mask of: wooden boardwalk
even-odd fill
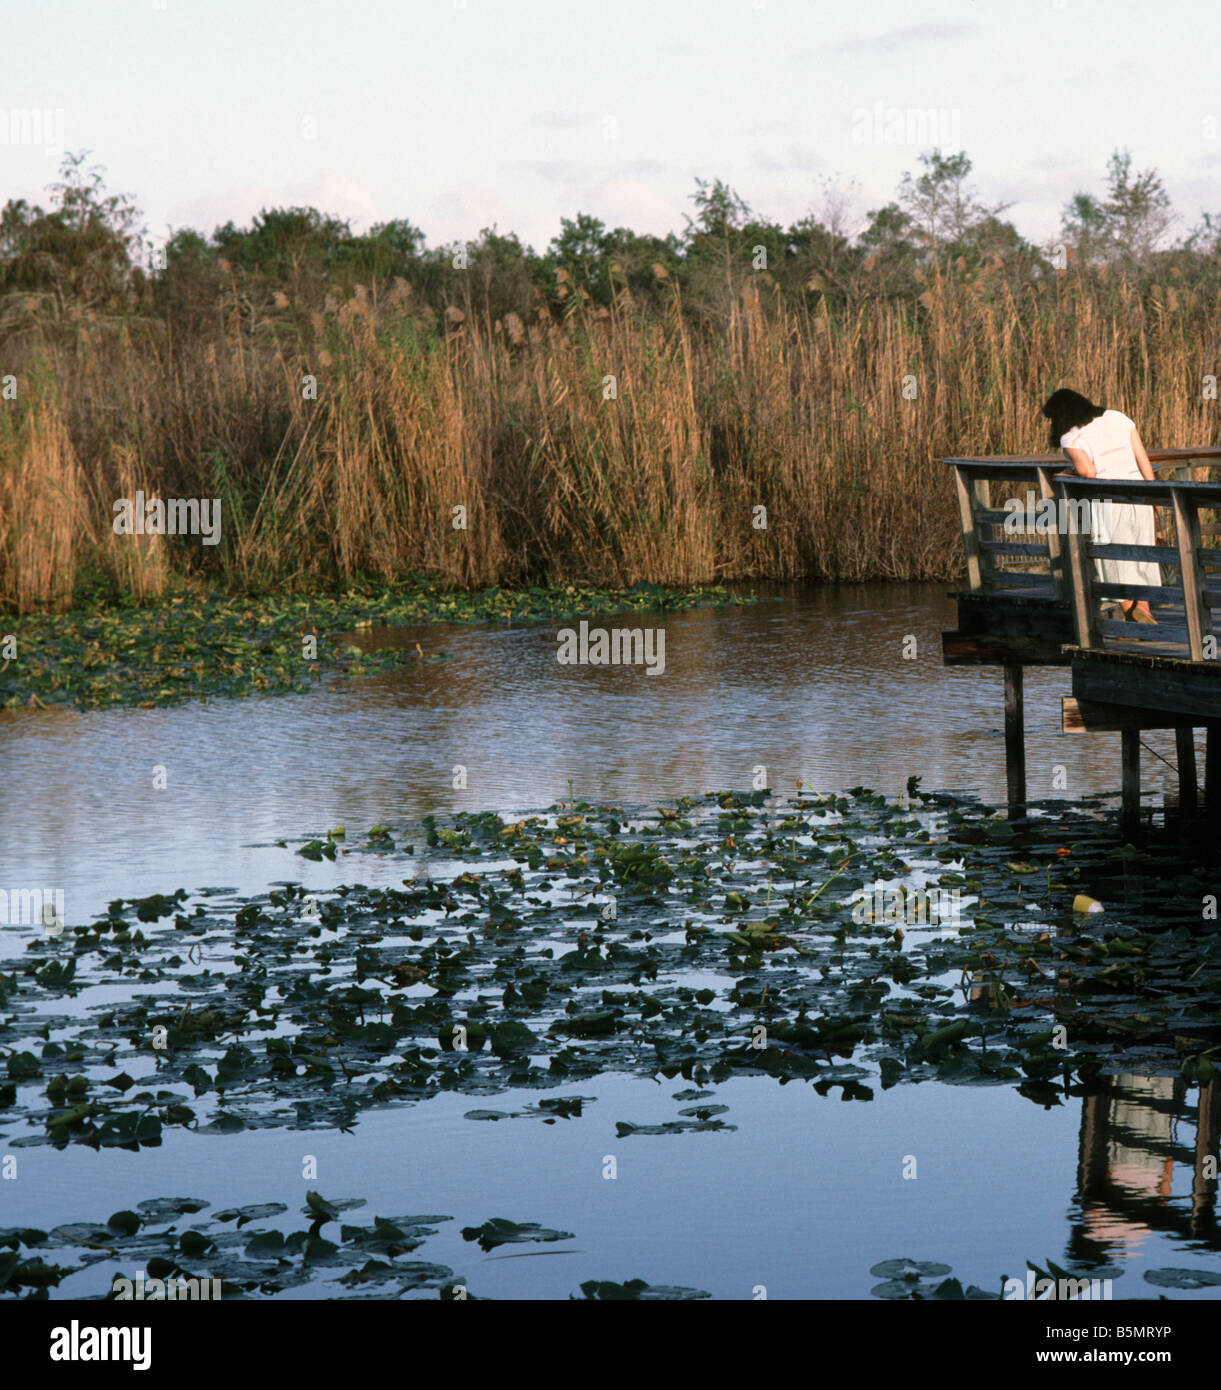
[[[1175,728],[1182,813],[1199,809],[1193,729],[1206,728],[1205,809],[1211,821],[1221,823],[1221,492],[1221,483],[1208,480],[1221,466],[1221,446],[1148,451],[1158,480],[1134,482],[1079,478],[1058,455],[948,458],[955,474],[969,587],[957,593],[958,627],[942,635],[944,664],[998,665],[1004,669],[1007,781],[1011,814],[1022,814],[1026,801],[1022,672],[1027,664],[1069,667],[1072,694],[1063,701],[1064,732],[1120,732],[1122,748],[1124,830],[1133,834],[1139,823],[1139,747],[1141,730]],[[1105,521],[1107,504],[1135,504],[1154,507],[1156,545],[1117,544],[1089,520]],[[1161,565],[1161,586],[1107,584],[1097,577],[1095,560],[1152,561]],[[1128,598],[1148,600],[1158,623],[1151,625],[1102,617],[1103,603]]]

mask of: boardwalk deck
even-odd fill
[[[1134,833],[1139,814],[1139,734],[1142,729],[1174,727],[1179,754],[1180,806],[1189,810],[1197,802],[1193,728],[1207,729],[1206,806],[1211,817],[1221,818],[1221,482],[1207,480],[1221,462],[1221,446],[1149,451],[1158,480],[1135,482],[1080,478],[1054,456],[1002,456],[953,459],[969,588],[954,594],[959,612],[957,629],[941,634],[946,665],[999,665],[1004,669],[1008,790],[1011,813],[1021,814],[1026,804],[1021,670],[1028,664],[1069,667],[1072,693],[1064,709],[1064,732],[1120,732],[1123,743],[1123,794],[1125,829]],[[1104,529],[1091,534],[1087,518],[1104,519],[1107,506],[1135,504],[1155,509],[1155,545],[1112,544]],[[1151,561],[1161,566],[1160,586],[1119,584],[1099,578],[1097,561]],[[1157,623],[1143,624],[1104,616],[1104,604],[1127,599],[1148,600]]]

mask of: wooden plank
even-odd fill
[[[1049,456],[1027,458],[1019,456],[1011,460],[1001,456],[979,458],[945,459],[944,462],[962,470],[966,476],[976,478],[994,478],[1002,480],[1020,480],[1032,483],[1036,482],[1035,470],[1039,467],[1055,466],[1056,460]],[[1063,467],[1069,466],[1066,460],[1060,460]]]
[[[1221,723],[1212,722],[1207,725],[1206,734],[1205,779],[1205,806],[1208,817],[1215,824],[1221,822]]]
[[[1178,545],[1190,655],[1192,660],[1203,661],[1203,636],[1211,631],[1211,620],[1203,600],[1203,576],[1197,563],[1196,554],[1201,543],[1198,516],[1195,506],[1183,491],[1176,491],[1173,500],[1176,536]]]
[[[984,552],[996,555],[1027,556],[1040,558],[1046,560],[1049,555],[1047,543],[1019,542],[1003,542],[984,540],[979,540],[979,546]]]
[[[1098,624],[1099,632],[1107,642],[1118,641],[1136,645],[1139,650],[1149,646],[1163,646],[1174,649],[1175,653],[1184,659],[1189,659],[1188,633],[1185,627],[1160,621],[1155,624],[1145,624],[1127,620],[1100,619]]]
[[[1077,699],[1071,696],[1065,696],[1061,698],[1062,732],[1066,734],[1122,732],[1127,729],[1146,730],[1186,729],[1190,732],[1192,726],[1188,716],[1187,721],[1162,711],[1137,709],[1130,707]]]
[[[1053,530],[1046,535],[1050,570],[1057,596],[1064,602],[1068,602],[1070,598],[1069,588],[1071,581],[1059,531]],[[1056,502],[1058,498],[1052,478],[1056,470],[1050,467],[1036,469],[1042,499]]]
[[[1029,469],[1041,467],[1050,468],[1067,468],[1068,464],[1061,453],[1048,453],[1036,455],[1000,455],[948,457],[942,461],[948,464],[981,471],[998,466],[1005,468]],[[1147,449],[1148,455],[1155,468],[1160,464],[1170,465],[1192,460],[1221,460],[1221,446],[1212,445],[1158,449]]]
[[[979,538],[975,521],[975,509],[976,495],[974,482],[969,480],[962,470],[955,468],[955,477],[969,586],[973,591],[983,588],[983,574],[979,546]]]
[[[1185,659],[1111,650],[1085,649],[1078,647],[1066,647],[1072,666],[1072,694],[1078,699],[1131,706],[1147,710],[1163,710],[1182,716],[1194,717],[1197,724],[1216,720],[1221,709],[1221,663],[1206,662],[1194,663]]]
[[[1194,735],[1194,729],[1189,726],[1176,728],[1176,744],[1179,790],[1179,803],[1181,810],[1187,813],[1194,813],[1198,804],[1198,792]]]
[[[988,575],[988,589],[995,591],[1006,586],[1023,589],[1045,590],[1049,596],[1054,596],[1054,585],[1051,574],[1031,574],[1006,570],[991,570]]]
[[[1221,483],[1211,482],[1192,482],[1173,485],[1176,491],[1180,492],[1196,506],[1207,508],[1221,508]]]
[[[1097,580],[1098,587],[1105,590],[1106,596],[1113,599],[1131,599],[1144,600],[1154,603],[1176,605],[1181,616],[1182,608],[1182,589],[1176,586],[1158,586],[1135,584],[1123,584]]]
[[[1181,556],[1176,548],[1151,545],[1134,545],[1105,543],[1090,541],[1086,545],[1087,554],[1091,559],[1121,561],[1150,562],[1176,566],[1180,564]]]
[[[1070,500],[1080,499],[1098,503],[1110,499],[1138,505],[1169,506],[1174,489],[1196,485],[1179,484],[1163,481],[1133,480],[1083,477],[1075,472],[1067,475],[1057,475],[1056,482],[1062,496]]]
[[[1034,639],[1008,638],[957,632],[942,632],[943,665],[950,666],[1006,665],[1017,662],[1023,665],[1067,666],[1071,663],[1063,641],[1041,641]]]
[[[1121,732],[1122,785],[1121,790],[1122,812],[1122,831],[1131,840],[1139,832],[1140,820],[1140,739],[1138,730],[1128,729]]]
[[[1087,650],[1101,645],[1101,638],[1098,628],[1098,612],[1092,589],[1094,567],[1085,556],[1086,538],[1074,529],[1068,535],[1068,551],[1069,591],[1074,621],[1074,629],[1078,645]]]
[[[1004,671],[1006,773],[1009,811],[1011,816],[1024,815],[1026,799],[1026,778],[1023,695],[1023,667],[1019,664],[1006,664]]]

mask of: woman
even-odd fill
[[[1061,448],[1080,477],[1154,481],[1153,469],[1134,422],[1121,412],[1096,405],[1074,390],[1063,388],[1054,392],[1041,411],[1050,422],[1050,447]],[[1105,503],[1108,515],[1104,520],[1103,505],[1091,502],[1091,531],[1101,542],[1125,545],[1155,545],[1154,508],[1124,503]],[[1160,565],[1146,561],[1097,560],[1098,578],[1117,584],[1161,586]],[[1145,623],[1156,623],[1146,600],[1120,599],[1117,608],[1104,609],[1104,615]]]

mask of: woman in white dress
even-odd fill
[[[1153,469],[1134,422],[1121,412],[1096,405],[1075,391],[1063,388],[1052,394],[1041,412],[1050,422],[1050,447],[1060,447],[1080,476],[1093,478],[1154,481]],[[1128,545],[1155,545],[1154,508],[1123,503],[1091,504],[1091,530],[1101,542]],[[1140,561],[1095,560],[1099,579],[1119,584],[1161,586],[1160,566],[1156,562]],[[1146,600],[1118,599],[1119,611],[1113,614],[1133,622],[1156,623]]]

